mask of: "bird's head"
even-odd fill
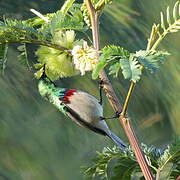
[[[47,99],[49,99],[49,97],[52,93],[52,92],[55,87],[55,86],[46,76],[45,78],[41,78],[39,81],[38,85],[38,89],[41,96]]]

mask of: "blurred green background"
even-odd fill
[[[17,58],[16,44],[9,49],[8,58],[8,66],[5,72],[5,76],[0,77],[0,180],[82,180],[83,176],[80,171],[80,166],[87,165],[95,154],[97,150],[101,151],[104,146],[113,146],[112,142],[107,138],[100,136],[78,126],[60,113],[50,104],[42,100],[37,90],[37,81],[33,78],[33,73],[28,71],[17,62]],[[164,64],[159,72],[153,75],[146,73],[138,84],[134,92],[129,109],[129,114],[131,118],[138,137],[141,142],[163,148],[172,141],[174,137],[180,135],[180,123],[179,119],[180,115],[180,53],[180,32],[169,35],[162,43],[160,48],[168,50],[172,55],[168,57],[168,61]],[[167,5],[174,6],[175,0],[116,0],[112,5],[106,8],[101,20],[101,47],[110,43],[123,46],[127,49],[133,51],[146,48],[147,41],[153,22],[158,23],[160,19],[159,12],[165,9]],[[0,16],[5,15],[12,18],[24,19],[35,16],[28,9],[33,8],[43,13],[48,13],[53,12],[59,9],[63,1],[51,0],[27,0],[0,0]],[[89,75],[82,77],[79,76],[67,79],[63,79],[61,83],[64,87],[77,88],[98,96],[98,87],[97,82],[91,80]],[[120,77],[111,81],[122,103],[127,91],[128,83]],[[127,142],[126,138],[118,120],[109,120],[108,123],[112,130]],[[111,116],[113,112],[105,97],[104,107],[106,116]],[[35,61],[36,57],[33,52],[36,47],[29,46],[31,52],[29,53],[31,62]]]

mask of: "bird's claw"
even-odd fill
[[[119,112],[117,111],[114,116],[110,117],[100,117],[101,120],[105,120],[112,119],[119,118],[119,117],[121,113],[122,112]]]

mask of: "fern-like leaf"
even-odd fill
[[[113,77],[118,77],[119,72],[121,68],[121,66],[120,62],[118,62],[114,63],[114,64],[110,66],[109,71],[109,75],[113,75]]]
[[[102,54],[100,58],[101,59],[110,59],[114,56],[120,56],[122,58],[129,58],[130,54],[129,52],[122,47],[118,46],[110,45],[112,46],[105,46],[102,50]]]
[[[131,150],[129,148],[129,151],[119,151],[119,149],[115,147],[111,148],[107,147],[103,149],[102,154],[101,152],[97,152],[97,156],[93,159],[94,164],[92,166],[88,167],[83,167],[82,169],[84,173],[85,176],[91,180],[96,178],[97,177],[104,180],[108,179],[112,179],[113,180],[117,176],[119,180],[119,177],[125,176],[126,172],[130,169],[126,167],[131,165],[129,164],[136,164],[137,167],[137,163],[134,159],[134,156]],[[121,171],[116,171],[119,170]]]
[[[122,73],[125,79],[129,79],[136,83],[136,82],[140,80],[140,75],[141,77],[142,72],[140,68],[140,64],[137,63],[139,62],[132,58],[128,59],[130,60],[125,59],[121,59],[120,62],[122,70]]]
[[[163,14],[161,11],[161,27],[163,28],[164,34],[165,32],[167,33],[172,32],[170,33],[177,32],[180,28],[180,11],[179,13],[180,6],[180,2],[178,1],[177,1],[174,6],[173,9],[172,15],[174,22],[173,24],[172,22],[170,10],[168,5],[166,12],[166,17],[167,23],[165,23],[164,19],[165,19]],[[166,28],[165,24],[169,25]]]
[[[161,12],[160,15],[161,19],[161,23],[156,25],[155,24],[153,25],[151,35],[148,41],[147,51],[148,50],[155,50],[167,34],[177,32],[180,30],[180,3],[178,0],[174,5],[172,13],[171,14],[169,6],[167,7],[166,12],[166,13]],[[164,15],[165,14],[167,15]]]
[[[4,71],[6,67],[7,59],[8,45],[7,43],[3,43],[5,44],[0,44],[0,71],[3,75],[4,73]]]
[[[169,179],[172,175],[173,177],[173,172],[179,171],[178,170],[178,166],[176,165],[180,164],[180,141],[176,140],[178,141],[174,142],[171,146],[168,146],[168,147],[157,160],[159,168],[158,167],[160,174],[160,179]],[[180,171],[179,172],[180,174]]]
[[[61,10],[60,10],[63,14],[67,14],[68,11],[72,6],[75,1],[76,0],[66,0],[62,7],[61,6]]]
[[[51,21],[50,27],[51,31],[51,34],[54,35],[55,31],[61,30],[65,30],[69,29],[74,30],[86,31],[87,29],[87,28],[84,24],[83,17],[82,13],[80,9],[80,5],[76,4],[74,4],[65,15],[61,10],[56,12],[53,17]]]
[[[42,29],[36,30],[38,29],[33,28],[32,25],[24,21],[12,20],[7,20],[4,22],[0,21],[0,42],[1,44],[8,43],[30,43],[34,44],[47,46],[53,48],[64,51],[67,48],[62,47],[59,45],[51,41],[52,39],[52,37],[50,35],[50,31],[42,31]]]
[[[112,64],[119,62],[119,60],[125,58],[123,59],[128,59],[130,55],[130,53],[126,50],[123,48],[119,46],[115,46],[111,45],[113,46],[105,46],[102,50],[100,58],[100,61],[96,67],[93,71],[92,76],[93,79],[96,79],[98,76],[101,70],[111,63]],[[112,65],[110,68],[110,74],[117,76],[118,72],[119,71],[117,67],[119,66],[117,63],[116,65]],[[114,69],[116,66],[116,70]]]
[[[163,63],[165,60],[165,56],[169,55],[170,54],[164,51],[149,51],[139,50],[141,51],[137,51],[134,56],[137,58],[137,59],[141,64],[143,66],[147,69],[152,73],[156,72],[159,68],[161,63]]]
[[[23,42],[28,42],[35,41],[33,42],[41,41],[45,40],[45,37],[35,29],[29,25],[23,22],[24,21],[10,20],[6,20],[6,22],[0,22],[0,41],[1,43],[6,42],[20,42],[25,41]]]
[[[127,180],[136,179],[144,179],[143,175],[137,162],[135,159],[135,156],[131,148],[129,147],[124,151],[120,151],[117,147],[110,148],[106,147],[108,148],[104,148],[102,152],[97,152],[97,156],[92,160],[93,164],[88,167],[83,167],[83,172],[86,178],[91,180],[96,179],[100,179],[107,180],[105,179],[114,180],[120,179],[123,180]],[[158,177],[155,177],[159,180],[171,179],[175,179],[179,176],[180,170],[180,140],[178,140],[170,146],[165,150],[157,148],[153,146],[149,147],[143,143],[141,146],[142,150],[144,153],[147,160],[148,164],[151,169],[152,173]]]
[[[107,62],[104,58],[104,60],[101,60],[97,65],[93,71],[92,74],[92,79],[97,79],[99,75],[100,72],[104,69],[107,64]]]
[[[44,20],[39,17],[32,17],[34,18],[30,18],[26,20],[23,20],[24,23],[28,24],[32,27],[43,25],[45,22]],[[50,21],[54,15],[54,13],[50,13],[43,15],[45,17]]]
[[[109,161],[108,165],[107,172],[108,179],[112,180],[116,180],[121,178],[121,180],[131,180],[131,176],[133,172],[138,171],[139,173],[140,169],[137,165],[137,162],[131,159],[132,158],[124,157],[119,158],[118,156],[113,158]]]
[[[18,54],[18,59],[21,64],[30,69],[31,69],[28,61],[28,58],[26,44],[24,43],[18,47],[18,49],[20,52],[19,56]]]

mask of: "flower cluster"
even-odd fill
[[[89,71],[93,70],[98,62],[97,55],[97,51],[93,48],[89,46],[88,46],[86,41],[84,41],[83,44],[83,46],[76,45],[72,50],[73,59],[75,66],[76,69],[80,70],[82,76],[83,75],[85,74],[85,71]]]

